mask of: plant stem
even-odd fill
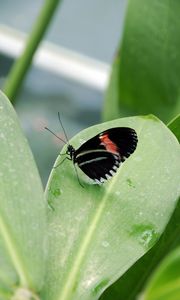
[[[55,12],[56,8],[61,0],[46,0],[44,5],[35,23],[31,33],[28,39],[24,50],[22,54],[19,59],[15,62],[10,73],[7,78],[3,89],[5,94],[6,94],[11,101],[11,102],[15,102],[16,97],[28,70],[31,64],[32,59],[35,52],[42,39]]]

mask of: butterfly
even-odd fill
[[[68,145],[66,153],[75,165],[76,164],[86,175],[97,183],[102,183],[110,178],[115,174],[122,163],[135,151],[137,144],[137,135],[134,129],[126,127],[117,127],[113,128],[110,128],[98,134],[87,141],[83,144],[76,150],[72,145]]]
[[[135,150],[137,146],[138,140],[137,134],[135,130],[131,128],[127,127],[114,127],[101,132],[96,135],[88,140],[84,143],[77,149],[76,149],[71,145],[67,142],[66,158],[72,161],[75,167],[77,165],[89,178],[100,184],[109,179],[115,174],[120,166]],[[46,127],[47,130],[54,134],[53,132]],[[59,114],[58,115],[62,126],[62,123]],[[68,141],[65,131],[64,131],[67,141]],[[59,137],[56,135],[57,139]]]

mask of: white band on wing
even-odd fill
[[[105,160],[103,159],[108,159],[108,157],[98,157],[100,158],[96,158],[83,162],[78,164],[79,168],[80,167],[83,165],[98,161]]]

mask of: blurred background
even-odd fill
[[[95,124],[101,122],[101,110],[103,103],[103,97],[107,84],[110,71],[110,65],[116,52],[122,33],[126,5],[125,0],[116,0],[113,4],[109,1],[101,0],[97,1],[93,1],[75,0],[77,1],[66,0],[61,3],[58,8],[44,40],[39,49],[30,71],[18,96],[15,106],[19,118],[29,142],[39,169],[44,186],[48,178],[49,173],[58,154],[62,146],[61,142],[44,130],[44,126],[47,126],[62,136],[62,131],[58,121],[57,112],[59,111],[68,136],[70,138],[82,129]],[[44,3],[42,0],[30,1],[25,0],[5,1],[0,0],[0,86],[2,87],[4,81],[14,61],[19,55],[27,37]]]

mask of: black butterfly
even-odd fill
[[[138,140],[136,132],[134,129],[126,127],[114,127],[101,132],[87,141],[83,144],[76,150],[71,144],[67,143],[66,159],[72,160],[73,164],[78,166],[86,175],[97,183],[102,183],[106,180],[110,178],[115,174],[121,163],[125,161],[135,150],[137,145]],[[59,115],[59,119],[62,125],[62,123]],[[52,131],[47,128],[47,130]],[[67,137],[65,133],[66,139]]]

